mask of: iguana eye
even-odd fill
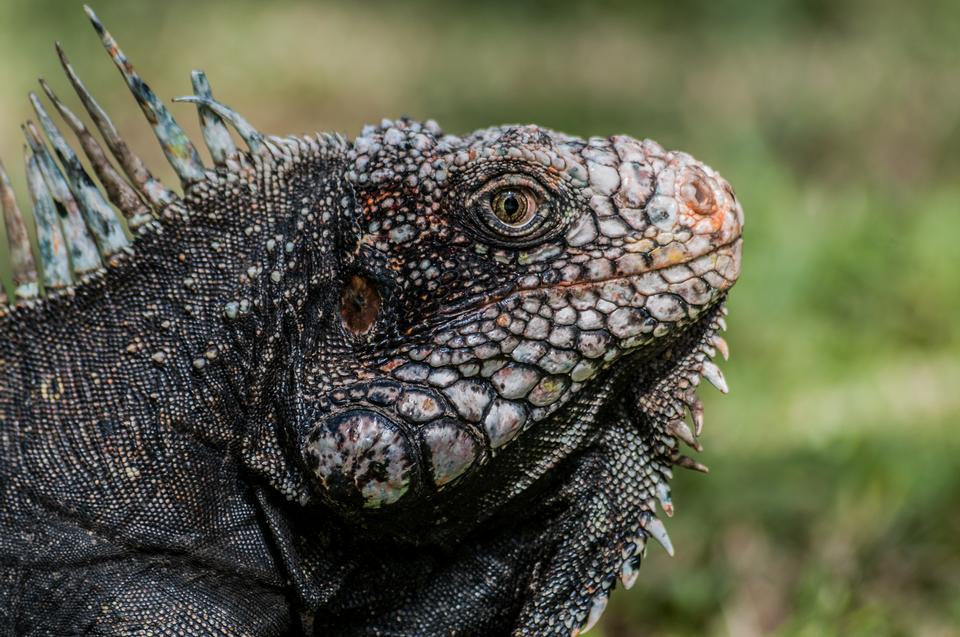
[[[512,226],[521,226],[528,221],[537,211],[537,202],[531,195],[523,190],[515,188],[506,188],[493,193],[490,204],[494,214],[503,222]]]
[[[488,182],[469,198],[467,205],[491,239],[497,242],[507,242],[511,244],[525,243],[541,238],[556,225],[548,191],[534,179],[526,175],[515,174],[500,176]]]

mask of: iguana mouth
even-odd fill
[[[722,264],[723,274],[713,267],[701,269],[705,272],[711,272],[717,276],[709,275],[717,285],[713,286],[712,293],[715,298],[731,287],[739,275],[741,255],[742,236],[738,234],[736,238],[705,252],[680,261],[667,263],[626,273],[613,274],[595,279],[563,281],[518,288],[512,283],[500,293],[483,298],[479,304],[473,305],[475,309],[471,314],[482,313],[513,297],[523,297],[532,294],[599,288],[606,284],[622,282],[627,283],[642,283],[645,276],[666,272],[674,268],[687,267],[698,262],[708,267],[711,258],[725,256],[727,260]],[[440,314],[437,321],[429,321],[429,327],[434,328],[445,326],[454,327],[461,322],[460,317]],[[409,336],[416,333],[416,328],[412,328],[405,333]],[[646,295],[643,291],[637,290],[638,295]],[[461,320],[470,321],[469,316]],[[694,275],[702,273],[695,271]]]
[[[629,272],[593,279],[577,281],[563,281],[548,285],[526,288],[521,291],[569,289],[581,287],[600,286],[606,283],[624,281],[637,281],[645,275],[660,273],[677,267],[686,266],[700,262],[706,263],[714,257],[727,256],[730,260],[728,267],[733,266],[739,272],[740,248],[742,241],[742,236],[736,238],[704,253],[693,256],[681,261],[666,263]],[[725,285],[721,284],[715,288],[717,292],[722,292],[732,286],[737,276],[732,276],[733,281],[727,280]],[[505,295],[487,302],[487,305],[494,303],[509,295]],[[646,260],[646,253],[638,253]]]

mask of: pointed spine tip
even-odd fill
[[[730,392],[725,379],[719,367],[711,361],[708,360],[703,362],[701,369],[702,376],[708,380],[716,389],[725,394]]]
[[[642,523],[644,530],[659,543],[661,544],[669,556],[673,557],[675,553],[671,540],[663,523],[655,516],[649,514]]]
[[[176,195],[153,177],[140,158],[132,152],[106,112],[93,97],[82,82],[59,43],[56,47],[62,68],[89,115],[100,132],[107,146],[133,185],[152,205],[162,207],[177,199]]]
[[[700,436],[702,432],[704,424],[704,407],[702,402],[694,391],[689,396],[685,401],[691,415],[691,418],[694,424],[694,432],[696,436]]]
[[[53,199],[60,206],[57,210],[60,214],[66,244],[70,252],[70,259],[74,272],[79,275],[94,271],[101,265],[98,249],[90,235],[83,218],[87,212],[81,209],[81,204],[74,196],[66,178],[51,156],[32,121],[27,120],[24,127],[28,142],[37,160],[40,172]]]
[[[673,459],[673,463],[678,466],[691,470],[706,474],[709,473],[709,468],[706,466],[685,455],[681,455]]]
[[[631,556],[626,559],[621,567],[620,580],[626,590],[632,589],[636,582],[639,574],[640,556]]]
[[[37,155],[25,147],[24,152],[27,184],[33,206],[33,215],[37,231],[38,257],[42,269],[44,285],[48,290],[68,286],[71,280],[69,261],[66,244],[58,221],[54,200],[45,183]]]
[[[718,334],[716,334],[712,337],[711,341],[714,346],[721,354],[724,360],[729,360],[729,347],[726,341],[723,337]]]
[[[40,136],[39,132],[35,125],[30,119],[20,125],[25,137],[28,145],[33,154],[38,156],[38,162],[43,160],[39,158],[46,155],[47,151]]]
[[[133,220],[143,220],[149,218],[150,212],[133,189],[117,172],[107,158],[103,149],[84,124],[67,106],[63,104],[48,83],[41,79],[40,83],[44,91],[68,126],[72,129],[112,203],[133,223]]]
[[[202,69],[195,69],[191,71],[191,82],[196,94],[203,97],[211,97],[211,91],[208,79],[205,73]]]
[[[29,92],[30,99],[48,139],[54,148],[66,175],[70,190],[78,205],[78,209],[102,256],[109,257],[129,244],[118,218],[82,165],[79,158],[63,137],[35,93]]]
[[[69,127],[75,132],[86,130],[86,126],[58,97],[49,84],[44,78],[39,78],[39,83],[44,92]]]
[[[578,634],[582,635],[594,628],[599,621],[606,607],[609,600],[609,593],[603,592],[593,598],[590,609],[585,621]]]
[[[232,138],[222,118],[210,108],[202,104],[198,104],[197,108],[204,140],[214,161],[217,166],[224,166],[228,159],[236,155],[236,148]],[[208,99],[213,99],[212,91],[208,80],[203,70],[193,70],[191,74],[191,82],[196,96]]]
[[[656,483],[656,490],[657,498],[663,510],[668,517],[673,517],[674,513],[674,506],[672,502],[669,486],[663,480]]]
[[[99,22],[91,11],[87,11],[94,25],[108,54],[121,74],[152,128],[168,161],[178,175],[184,186],[205,179],[205,169],[195,148],[184,131],[175,120],[163,103],[138,74],[111,34]]]
[[[665,428],[668,433],[681,440],[689,446],[699,452],[702,452],[702,447],[693,432],[685,421],[681,419],[676,419],[667,423]]]
[[[78,162],[75,154],[62,136],[50,117],[36,93],[30,91],[28,95],[30,101],[41,125],[48,139],[51,143],[61,162],[68,171],[73,167],[74,162]]]
[[[69,67],[70,70],[72,70],[72,66],[67,55],[66,54],[61,42],[57,41],[55,43],[55,48],[62,67]]]
[[[102,23],[92,8],[88,5],[84,3],[83,9],[86,14],[97,32],[102,34],[104,30]]]

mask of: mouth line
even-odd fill
[[[741,234],[733,239],[710,250],[694,256],[683,261],[642,270],[630,274],[611,276],[583,281],[564,282],[523,289],[518,289],[511,287],[491,296],[482,298],[479,302],[472,306],[475,313],[480,313],[514,295],[521,297],[530,293],[561,289],[575,289],[579,287],[595,286],[616,281],[630,280],[647,274],[690,263],[697,259],[717,253],[735,244],[743,238]],[[458,324],[474,320],[469,316],[448,316],[439,315],[437,323],[429,323],[433,328],[443,324],[453,328]],[[411,335],[413,331],[408,331],[407,336]]]
[[[742,238],[739,234],[736,238],[713,249],[679,262],[646,269],[629,274],[619,275],[581,281],[563,282],[512,291],[484,301],[478,308],[482,310],[513,295],[523,295],[527,293],[547,290],[568,289],[589,286],[593,286],[611,282],[628,280],[652,273],[661,271],[675,266],[688,264],[696,260],[719,252],[737,243]]]

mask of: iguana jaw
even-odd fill
[[[715,289],[694,291],[700,296],[691,297],[683,282],[669,283],[662,274],[676,265],[644,270],[642,274],[522,291],[487,306],[475,314],[492,324],[488,336],[499,330],[509,334],[514,307],[525,307],[530,298],[546,304],[551,295],[583,300],[591,296],[593,307],[607,297],[605,286],[630,286],[631,295],[618,301],[626,312],[637,308],[646,322],[623,323],[609,329],[617,339],[606,343],[606,356],[584,359],[572,370],[573,383],[554,405],[529,412],[526,420],[514,423],[515,431],[505,430],[504,412],[500,412],[486,436],[496,444],[491,454],[482,453],[462,432],[463,424],[437,424],[420,430],[420,435],[437,436],[444,447],[439,451],[428,447],[434,442],[427,436],[427,452],[415,447],[419,430],[404,422],[422,408],[409,400],[405,407],[402,385],[375,382],[364,389],[354,388],[350,393],[365,392],[377,405],[352,407],[346,391],[336,400],[346,407],[332,420],[327,420],[326,430],[314,430],[307,443],[309,469],[319,472],[327,495],[337,484],[349,486],[338,506],[372,514],[371,520],[392,517],[388,512],[376,510],[396,504],[403,504],[397,512],[402,518],[404,509],[417,508],[419,499],[403,498],[412,491],[426,490],[428,503],[463,509],[461,493],[473,491],[472,482],[496,485],[496,478],[476,471],[493,461],[519,436],[539,436],[535,431],[520,434],[528,429],[556,430],[557,425],[551,417],[562,406],[576,403],[582,387],[609,384],[604,378],[617,378],[615,396],[628,388],[632,370],[659,360],[668,350],[661,377],[673,384],[647,388],[651,395],[637,398],[634,410],[646,410],[643,415],[671,442],[680,439],[697,446],[689,427],[682,425],[685,403],[696,420],[703,414],[693,391],[702,375],[719,387],[726,387],[721,372],[707,359],[716,353],[717,342],[725,350],[725,344],[716,333],[723,321],[718,307],[732,281],[718,276],[722,284]],[[715,272],[718,263],[726,264],[728,276],[735,280],[741,242],[737,239],[680,266],[691,272]],[[655,318],[643,305],[648,298],[685,293],[692,302],[683,302],[684,316]],[[525,478],[513,484],[509,492],[519,495],[553,465],[525,469]],[[399,381],[408,383],[419,364],[404,358],[400,365],[384,369]],[[463,323],[439,331],[439,340],[448,343],[457,338]],[[421,542],[448,532],[424,519],[429,535],[419,535]],[[510,383],[502,372],[517,363],[508,362],[490,375],[492,382]],[[388,473],[371,483],[367,473],[375,465]],[[358,449],[351,440],[379,440],[374,446]],[[693,467],[698,466],[677,452],[671,460]],[[566,455],[576,450],[580,444],[571,439],[561,453]],[[392,526],[398,535],[408,536],[410,530],[401,524]],[[348,494],[359,484],[366,495],[358,499]],[[443,452],[441,468],[428,454]],[[485,518],[497,513],[492,509],[477,514]],[[455,401],[459,396],[443,392],[438,402],[446,396]],[[428,489],[431,472],[438,486]],[[444,514],[457,519],[453,510]],[[694,343],[686,335],[698,335]],[[345,467],[358,473],[343,473]]]

